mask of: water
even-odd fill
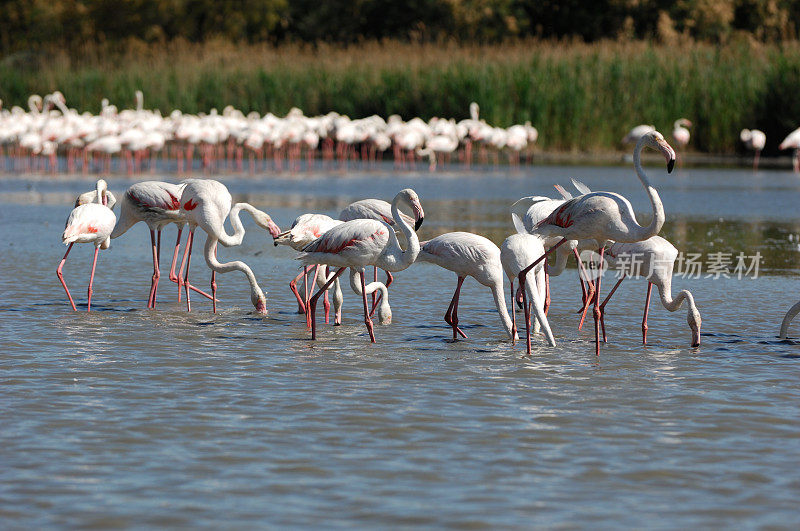
[[[531,358],[505,340],[489,291],[468,278],[458,312],[469,339],[452,344],[442,317],[455,287],[455,274],[423,263],[397,274],[391,293],[394,323],[376,327],[377,345],[369,344],[356,297],[346,289],[343,327],[320,326],[318,342],[312,343],[286,284],[298,269],[290,248],[278,247],[246,217],[247,235],[241,248],[220,249],[220,259],[240,258],[250,264],[267,292],[269,317],[253,316],[244,277],[233,273],[219,276],[221,311],[213,316],[208,302],[195,297],[191,315],[177,301],[175,285],[162,278],[157,312],[145,310],[150,271],[147,228],[141,224],[100,253],[92,313],[71,311],[54,272],[64,250],[58,238],[75,195],[92,187],[90,179],[64,177],[0,181],[0,272],[4,281],[0,315],[2,394],[0,416],[0,519],[6,527],[407,527],[504,528],[555,527],[797,527],[800,453],[800,343],[776,339],[782,315],[797,300],[800,179],[790,173],[689,169],[669,177],[660,168],[651,170],[668,212],[664,235],[685,252],[763,255],[758,278],[674,278],[673,288],[693,291],[703,318],[702,347],[691,349],[685,309],[671,314],[652,301],[648,347],[641,347],[640,323],[645,291],[644,280],[625,280],[607,309],[609,342],[595,358],[590,326],[578,333],[575,311],[581,302],[574,269],[554,278],[551,323],[559,345],[550,349],[537,337]],[[368,196],[388,199],[407,185],[418,190],[427,214],[421,238],[456,229],[483,233],[499,243],[512,230],[506,208],[522,195],[555,194],[550,185],[576,177],[592,187],[623,192],[647,220],[648,201],[629,167],[533,167],[510,173],[393,174],[389,172],[223,179],[237,200],[247,200],[268,211],[281,227],[307,210],[333,214],[350,201]],[[83,311],[92,249],[83,244],[72,251],[64,274]],[[191,274],[199,288],[208,286],[208,271],[198,253]],[[111,189],[120,193],[131,181],[112,178]],[[176,232],[170,227],[164,233],[167,256]]]

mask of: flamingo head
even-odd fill
[[[266,299],[264,294],[259,288],[255,287],[251,293],[251,300],[254,306],[257,313],[261,315],[267,315],[266,303]]]
[[[414,217],[415,221],[414,230],[417,231],[424,221],[424,212],[417,194],[413,189],[407,188],[400,192],[401,196],[412,209],[414,213]]]
[[[692,127],[693,123],[688,119],[684,118],[679,118],[681,119],[676,120],[674,124],[676,128],[677,127],[679,126],[686,127]]]
[[[641,138],[643,142],[650,147],[659,151],[664,155],[667,162],[667,169],[668,173],[671,173],[674,167],[676,159],[676,155],[674,150],[665,139],[661,133],[657,131],[650,131]]]
[[[279,227],[274,223],[269,215],[264,212],[260,211],[253,216],[257,225],[269,231],[274,240],[281,235],[281,231]]]
[[[700,335],[700,330],[702,322],[699,312],[696,308],[692,308],[689,312],[687,317],[687,321],[691,329],[692,333],[692,347],[699,347],[701,342]]]

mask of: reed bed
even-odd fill
[[[606,151],[619,149],[621,138],[633,124],[650,123],[668,134],[675,119],[685,116],[694,122],[691,148],[699,152],[726,153],[734,152],[740,128],[760,128],[768,134],[768,150],[773,150],[786,133],[800,125],[800,47],[796,43],[766,46],[743,40],[722,46],[694,42],[670,46],[641,42],[564,43],[529,41],[498,45],[472,46],[449,44],[363,43],[357,47],[292,45],[277,47],[211,42],[200,45],[178,42],[156,46],[134,43],[119,51],[88,45],[78,57],[56,52],[10,56],[0,61],[0,96],[7,105],[24,105],[29,94],[61,90],[72,108],[97,112],[104,97],[121,107],[132,107],[134,90],[144,90],[146,107],[195,113],[231,105],[243,111],[271,112],[282,115],[295,105],[310,115],[336,111],[355,118],[373,114],[429,117],[467,117],[469,102],[478,101],[482,118],[495,125],[505,126],[530,120],[540,131],[541,148],[565,151]]]

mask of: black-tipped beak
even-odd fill
[[[420,217],[415,223],[415,232],[419,229],[422,224],[424,220],[424,217]]]
[[[673,170],[675,164],[675,160],[676,159],[672,158],[668,161],[667,165],[667,169],[668,173],[671,173]]]
[[[273,239],[274,246],[278,247],[277,246],[279,245],[278,242]]]

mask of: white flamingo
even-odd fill
[[[95,271],[99,249],[107,249],[110,245],[110,236],[116,222],[116,216],[108,206],[107,183],[101,179],[97,181],[95,201],[90,203],[81,204],[73,209],[68,218],[61,240],[69,247],[59,264],[56,273],[68,297],[73,310],[77,311],[72,297],[64,280],[62,270],[70,251],[75,243],[94,243],[95,249],[88,289],[87,313],[91,308],[93,279]]]
[[[764,149],[766,142],[766,136],[764,132],[757,129],[743,129],[740,133],[740,139],[747,149],[754,151],[753,170],[757,171],[761,151]]]
[[[507,312],[503,287],[503,268],[501,262],[501,251],[493,242],[482,236],[466,232],[454,232],[441,235],[421,244],[421,248],[416,262],[430,262],[457,274],[457,287],[443,319],[452,327],[453,341],[457,341],[457,336],[468,337],[458,326],[458,306],[462,284],[467,276],[471,276],[479,283],[490,288],[502,325],[510,339],[515,339],[512,321]]]
[[[391,204],[392,217],[408,242],[405,252],[400,246],[395,232],[387,223],[368,219],[356,219],[331,228],[320,237],[304,248],[298,260],[307,265],[329,265],[340,268],[310,300],[312,339],[316,339],[316,322],[315,311],[317,300],[329,285],[344,272],[345,268],[351,268],[351,284],[363,296],[364,318],[371,342],[375,342],[373,327],[367,302],[368,289],[365,283],[363,269],[367,266],[376,266],[387,271],[402,271],[415,262],[420,250],[419,241],[415,232],[423,222],[424,213],[417,194],[411,189],[404,189],[397,194]],[[398,206],[401,202],[410,207],[414,213],[415,226],[409,226],[400,214]],[[382,291],[381,308],[388,307],[388,293],[382,283],[373,282],[374,290]],[[384,322],[386,316],[379,307],[379,317]],[[360,287],[356,285],[355,276],[360,273]]]

